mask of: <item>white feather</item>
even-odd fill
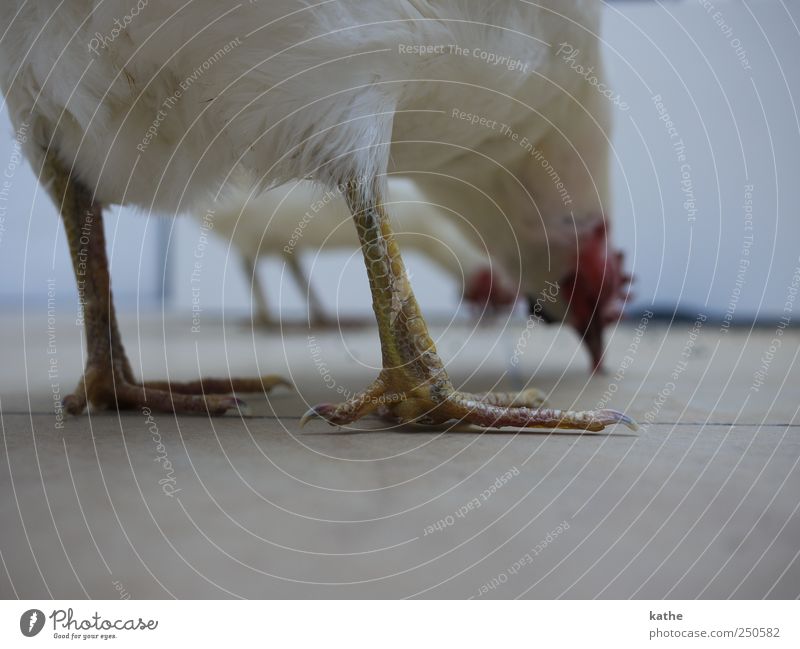
[[[211,223],[216,234],[230,241],[245,258],[252,261],[271,255],[279,256],[312,251],[356,250],[359,246],[357,235],[352,225],[352,217],[339,191],[326,189],[307,181],[288,183],[277,188],[256,194],[243,187],[232,190],[217,203],[210,204],[206,211],[194,213],[194,217],[206,224]],[[411,181],[399,177],[388,182],[390,200],[385,204],[391,212],[394,233],[403,250],[415,249],[428,257],[461,286],[475,273],[493,267],[488,254],[477,245],[436,206],[429,204]]]
[[[0,9],[0,80],[14,123],[31,122],[31,146],[51,146],[103,203],[128,203],[169,214],[198,208],[225,185],[233,169],[243,165],[266,186],[309,177],[330,187],[350,177],[382,178],[388,169],[415,174],[432,203],[445,204],[474,225],[528,292],[537,290],[542,277],[559,273],[567,255],[552,253],[548,223],[569,231],[575,224],[559,225],[566,216],[579,221],[603,206],[607,143],[589,126],[605,124],[605,109],[596,92],[556,56],[557,43],[568,41],[590,61],[598,61],[599,4],[593,0],[544,0],[540,2],[457,0],[326,1],[270,0],[232,3],[215,0],[73,0],[59,4],[36,0],[4,0]],[[574,172],[567,180],[575,203],[566,210],[524,149],[496,131],[452,117],[455,109],[507,124]],[[511,70],[479,59],[478,50],[526,62],[526,70]],[[424,55],[403,53],[404,46],[437,45],[468,48]],[[127,26],[115,33],[115,20]],[[570,137],[559,134],[568,124]],[[600,183],[583,182],[587,175]]]

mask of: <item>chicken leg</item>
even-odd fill
[[[255,316],[252,320],[254,324],[260,325],[266,327],[275,324],[271,316],[266,297],[258,272],[258,260],[243,254],[242,259],[243,268],[251,290],[251,299],[254,303],[255,311]]]
[[[397,421],[439,424],[454,420],[484,427],[566,428],[597,431],[615,423],[623,423],[635,430],[637,426],[628,416],[613,410],[574,412],[540,407],[541,395],[535,391],[516,394],[491,394],[475,395],[457,391],[452,384],[430,336],[409,282],[399,250],[392,233],[377,181],[360,182],[352,181],[346,184],[345,197],[354,218],[366,265],[381,342],[383,368],[378,377],[364,392],[340,404],[320,404],[308,411],[301,421],[320,416],[333,425],[345,425],[374,412]]]
[[[220,378],[181,383],[163,381],[139,382],[135,380],[121,340],[111,293],[101,206],[93,200],[91,192],[76,180],[52,153],[43,150],[42,178],[61,212],[84,313],[84,324],[87,346],[87,360],[84,373],[75,391],[64,398],[63,404],[67,412],[77,415],[84,411],[88,403],[97,408],[114,409],[130,409],[142,407],[168,412],[222,414],[242,403],[230,394],[234,392],[252,393],[270,390],[274,386],[288,383],[280,377],[268,376],[252,379],[236,379]]]
[[[336,325],[336,321],[329,318],[325,315],[325,310],[315,291],[311,285],[307,276],[297,255],[294,253],[284,253],[284,260],[292,275],[296,284],[308,303],[310,325],[325,327]]]

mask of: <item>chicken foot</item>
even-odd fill
[[[218,415],[243,404],[240,400],[230,395],[234,392],[249,393],[267,391],[278,385],[290,385],[277,375],[250,379],[225,378],[207,379],[192,382],[136,381],[122,343],[114,308],[105,246],[102,207],[93,200],[89,190],[73,178],[54,155],[43,150],[42,178],[59,208],[64,225],[83,309],[84,326],[87,346],[87,360],[84,373],[74,392],[64,398],[63,404],[68,413],[77,415],[85,410],[87,403],[98,409],[130,409],[147,407],[153,410],[182,413],[198,413]]]
[[[478,395],[457,391],[452,384],[430,336],[412,289],[382,201],[378,183],[350,181],[346,186],[345,196],[355,222],[367,270],[380,337],[383,367],[377,379],[363,392],[339,404],[322,404],[312,407],[301,420],[301,424],[317,416],[334,425],[347,425],[369,414],[377,414],[399,422],[412,422],[440,425],[451,420],[485,427],[562,428],[598,431],[612,424],[623,423],[635,430],[636,425],[628,416],[613,410],[585,411],[581,412],[544,408],[542,394],[532,389],[521,393],[490,393]]]

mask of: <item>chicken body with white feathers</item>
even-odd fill
[[[383,351],[383,371],[365,392],[342,404],[317,406],[310,413],[343,425],[376,412],[399,421],[462,421],[481,425],[599,429],[628,419],[615,411],[571,412],[542,408],[534,393],[469,395],[453,388],[416,304],[382,202],[387,170],[411,174],[432,202],[454,209],[490,237],[496,253],[527,295],[535,296],[546,281],[570,277],[559,316],[567,317],[581,286],[581,239],[602,244],[590,267],[600,285],[586,332],[616,296],[619,281],[604,275],[618,271],[618,257],[605,252],[608,105],[594,86],[562,60],[559,43],[578,51],[600,76],[598,36],[600,4],[592,0],[549,0],[536,5],[514,1],[428,0],[227,3],[210,0],[139,2],[134,17],[130,0],[74,1],[55,6],[42,0],[15,0],[0,8],[0,81],[14,122],[29,124],[28,155],[61,209],[79,282],[83,273],[89,358],[82,383],[66,407],[76,413],[86,405],[133,408],[144,402],[166,409],[222,412],[236,404],[230,397],[196,395],[198,384],[136,383],[126,362],[111,305],[102,233],[102,204],[121,203],[172,214],[194,208],[225,187],[233,170],[242,165],[265,186],[303,178],[342,188],[354,218],[366,262]],[[264,381],[205,381],[205,391],[247,390]],[[81,233],[91,231],[87,268],[80,267]],[[558,169],[560,189],[547,169]],[[524,61],[522,67],[494,63]],[[533,151],[549,163],[540,166]]]
[[[280,256],[308,302],[311,325],[340,324],[340,319],[330,320],[304,271],[300,257],[302,252],[357,251],[359,243],[346,202],[338,190],[326,190],[309,181],[287,183],[275,189],[258,193],[248,188],[248,180],[242,179],[219,200],[193,216],[202,223],[214,225],[212,232],[229,241],[241,256],[245,273],[251,285],[256,321],[261,324],[274,324],[258,272],[258,261],[267,255]],[[461,289],[460,297],[477,313],[509,310],[516,300],[516,290],[485,251],[486,242],[474,241],[440,208],[427,202],[414,183],[407,178],[389,178],[386,208],[391,212],[396,239],[403,250],[415,250],[424,255],[449,276]]]

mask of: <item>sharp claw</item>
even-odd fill
[[[311,419],[319,418],[328,421],[323,413],[327,410],[331,410],[335,407],[332,404],[324,403],[311,407],[301,418],[299,424],[302,429]]]
[[[623,413],[612,409],[606,409],[599,412],[604,422],[608,421],[607,425],[621,423],[636,433],[639,429],[637,422],[630,417]]]
[[[318,417],[316,410],[312,407],[304,413],[300,419],[299,424],[300,428],[304,428],[307,423],[312,419]]]

